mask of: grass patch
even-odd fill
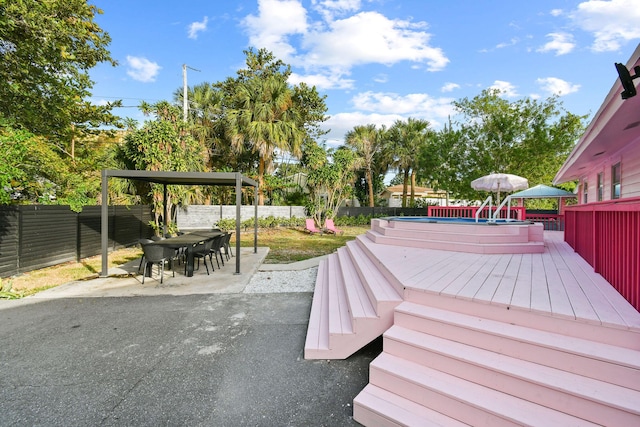
[[[358,235],[365,233],[370,227],[349,226],[339,227],[345,232],[341,235],[324,234],[320,235],[310,235],[304,232],[302,228],[286,228],[260,229],[258,235],[258,245],[262,247],[267,246],[270,250],[264,263],[290,263],[332,253],[338,248],[343,246]],[[37,270],[16,277],[0,279],[0,299],[20,298],[73,281],[84,280],[98,277],[101,267],[101,256],[97,255],[78,262],[70,262]],[[134,247],[117,250],[109,254],[109,267],[121,265],[141,257],[142,249]],[[253,232],[242,232],[241,237],[241,247],[253,247]],[[235,233],[232,246],[235,247]]]
[[[338,248],[344,246],[346,242],[354,239],[358,235],[365,233],[370,227],[345,226],[339,228],[345,232],[341,235],[326,234],[320,235],[316,234],[312,235],[304,232],[302,228],[287,228],[259,229],[258,234],[258,246],[268,246],[270,250],[264,263],[290,263],[332,253]],[[241,237],[241,247],[253,247],[253,232],[242,232]]]
[[[24,274],[3,280],[5,287],[13,294],[20,297],[28,296],[47,289],[66,283],[79,280],[84,280],[98,277],[101,267],[101,255],[96,256],[84,259],[79,262],[70,262],[29,272]],[[140,258],[142,253],[141,248],[126,248],[115,251],[109,254],[109,267],[121,265],[133,260]]]

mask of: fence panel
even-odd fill
[[[593,267],[595,272],[599,273],[640,312],[640,198],[632,198],[565,207],[565,241]]]
[[[77,214],[65,206],[21,206],[20,211],[20,235],[19,262],[18,271],[23,272],[76,260],[77,236],[76,218]]]
[[[101,212],[99,206],[86,206],[81,213],[72,212],[68,206],[10,206],[0,208],[0,277],[6,277],[69,261],[74,261],[99,254],[101,250]],[[129,207],[118,206],[109,208],[110,232],[110,247],[115,248],[129,246],[137,243],[138,239],[150,237],[154,231],[147,225],[152,216],[150,206],[137,206]]]
[[[16,207],[9,206],[7,207],[0,207],[0,277],[6,277],[15,274],[17,270],[19,255],[19,213]]]
[[[427,214],[427,208],[413,208],[391,207],[339,207],[337,214],[338,217],[343,216],[355,217],[360,215],[373,217],[388,216],[423,216]]]

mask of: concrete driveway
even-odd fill
[[[15,301],[0,300],[0,396],[3,407],[0,425],[32,425],[75,426],[99,425],[292,426],[344,426],[359,425],[352,420],[352,400],[367,383],[369,362],[382,350],[379,339],[345,361],[303,360],[303,350],[312,294],[304,292],[246,294],[242,290],[265,256],[257,255],[256,262],[238,282],[223,283],[223,269],[208,276],[200,269],[193,278],[203,282],[168,279],[161,287],[157,280],[146,279],[144,287],[137,277],[98,279],[67,285],[41,293],[37,296]],[[243,255],[244,266],[249,267],[248,259]]]

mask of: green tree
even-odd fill
[[[526,177],[531,185],[550,183],[584,129],[584,118],[565,111],[557,97],[552,97],[542,101],[529,98],[525,98],[512,102],[502,98],[498,90],[486,90],[472,99],[464,98],[453,103],[461,115],[459,126],[448,125],[438,134],[435,142],[438,163],[423,163],[423,168],[438,185],[463,198],[478,199],[478,193],[470,188],[470,182],[478,177],[494,172],[510,173]]]
[[[224,91],[224,122],[227,136],[238,151],[248,151],[258,156],[257,178],[259,185],[258,204],[264,204],[264,175],[272,172],[274,156],[277,150],[289,152],[295,156],[300,156],[302,143],[316,130],[318,121],[324,120],[324,113],[326,109],[323,98],[319,96],[314,88],[302,85],[293,88],[286,82],[291,73],[290,67],[274,57],[272,53],[263,48],[256,52],[252,50],[245,51],[247,67],[238,71],[236,78],[230,78],[218,85]]]
[[[368,202],[370,207],[375,206],[374,191],[374,180],[373,173],[375,156],[382,150],[382,139],[379,132],[376,128],[374,124],[363,125],[355,126],[353,130],[347,132],[345,139],[346,145],[354,150],[357,155],[361,158],[361,165],[364,171],[367,184]]]
[[[203,171],[204,165],[203,146],[188,133],[188,124],[183,122],[181,109],[164,101],[154,104],[143,103],[141,107],[145,114],[154,116],[156,120],[149,120],[139,129],[126,134],[124,143],[119,148],[117,157],[127,169],[155,171],[177,171],[188,172]],[[154,207],[156,230],[160,230],[163,221],[171,229],[171,216],[161,220],[164,202],[172,214],[176,205],[180,203],[186,203],[189,199],[189,192],[194,190],[183,186],[169,187],[168,192],[168,198],[165,202],[162,185],[152,184],[148,187],[142,183],[138,191],[150,193]]]
[[[353,190],[352,184],[355,177],[355,172],[360,166],[360,160],[354,151],[347,147],[340,147],[335,150],[327,150],[314,142],[305,144],[301,161],[308,171],[307,184],[310,193],[307,208],[317,226],[321,227],[325,218],[333,219],[337,213],[338,207],[346,200],[351,198]]]
[[[73,156],[73,142],[83,130],[117,122],[117,118],[110,113],[112,107],[120,102],[98,107],[84,100],[89,96],[93,83],[89,77],[88,71],[99,63],[106,62],[116,65],[107,48],[111,38],[94,21],[94,16],[103,11],[83,0],[7,0],[0,3],[0,114],[13,119],[17,126],[21,126],[34,134],[52,137],[54,142],[60,141],[59,148]]]
[[[394,163],[402,175],[403,190],[402,203],[403,208],[407,206],[407,197],[409,184],[411,185],[410,196],[410,205],[413,206],[415,202],[415,196],[416,176],[418,168],[418,153],[425,152],[433,135],[433,131],[429,128],[430,124],[427,120],[409,118],[406,122],[398,120],[393,124],[389,130],[389,138],[395,154]]]

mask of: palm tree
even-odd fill
[[[382,140],[374,124],[369,124],[362,126],[357,126],[351,131],[347,132],[346,137],[346,145],[352,147],[361,158],[363,167],[365,171],[365,178],[367,182],[368,190],[369,206],[374,207],[373,175],[372,170],[373,170],[374,158],[382,147]]]
[[[389,132],[390,138],[393,142],[395,154],[395,165],[403,175],[403,191],[402,206],[406,207],[409,182],[411,182],[411,190],[410,203],[413,204],[415,197],[416,175],[416,167],[418,160],[418,155],[428,142],[429,133],[433,132],[429,129],[429,121],[410,118],[405,122],[399,120],[394,123]]]
[[[271,172],[274,154],[276,149],[290,152],[296,156],[300,156],[300,148],[306,134],[297,111],[294,107],[292,90],[288,85],[283,74],[269,74],[240,81],[235,81],[232,106],[226,113],[227,125],[227,133],[232,143],[238,150],[247,149],[259,156],[258,174],[258,181],[259,185],[258,204],[264,204],[264,175]]]

